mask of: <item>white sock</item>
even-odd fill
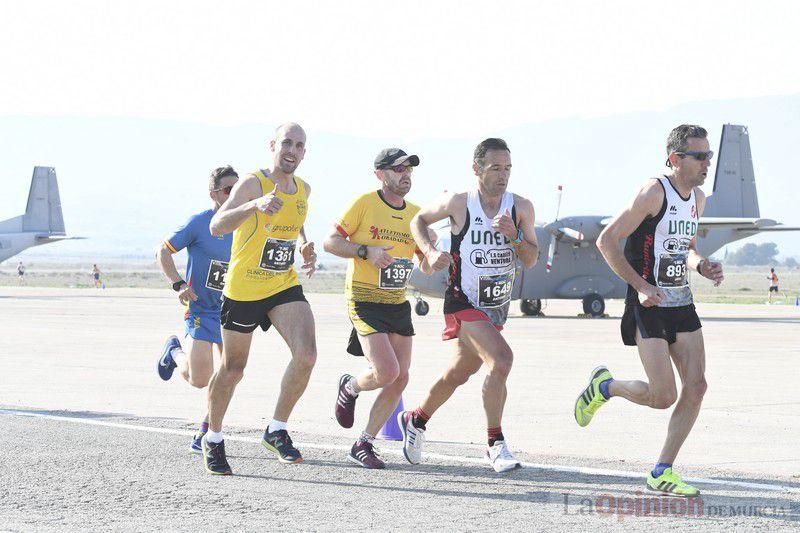
[[[268,425],[268,432],[273,432],[287,429],[286,421],[280,421],[273,418]]]
[[[357,397],[359,393],[356,389],[357,383],[357,378],[352,378],[345,383],[345,389],[347,393],[354,397]]]
[[[207,443],[208,442],[215,444],[223,441],[223,431],[215,432],[209,429],[209,430],[206,434]]]
[[[179,366],[185,361],[187,357],[185,353],[181,347],[174,347],[170,353],[172,357],[174,362]]]
[[[365,431],[362,431],[362,432],[359,438],[359,441],[363,441],[371,443],[375,440],[375,436],[371,435]]]

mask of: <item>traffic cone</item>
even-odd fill
[[[404,410],[404,405],[401,397],[395,410],[383,426],[377,436],[378,439],[387,440],[399,441],[403,440],[402,433],[397,421],[397,415]]]

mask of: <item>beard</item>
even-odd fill
[[[279,162],[278,166],[283,173],[290,174],[294,173],[299,164],[300,163],[291,163],[282,159]]]
[[[393,193],[403,198],[410,190],[412,184],[404,185],[398,183],[396,184],[392,184],[388,185],[389,190]]]

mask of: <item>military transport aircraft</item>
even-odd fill
[[[519,299],[522,313],[528,315],[539,315],[543,299],[582,299],[584,312],[593,316],[603,316],[606,298],[624,298],[627,284],[611,270],[596,246],[596,240],[604,228],[613,219],[607,215],[559,217],[557,212],[555,221],[547,224],[536,223],[536,233],[541,251],[547,250],[546,262],[541,260],[530,269],[524,269],[518,264],[512,294],[512,299]],[[773,220],[760,216],[748,131],[745,126],[724,124],[720,143],[713,192],[708,198],[697,234],[697,249],[705,256],[709,256],[726,244],[766,231],[798,231],[800,227],[787,227]],[[428,277],[415,267],[409,280],[409,286],[414,289],[417,300],[415,309],[418,314],[427,314],[429,307],[422,296],[443,297],[447,279],[446,269]],[[443,250],[449,250],[451,233],[447,230],[436,245]]]
[[[38,167],[34,168],[25,214],[0,222],[0,261],[3,261],[30,247],[62,240],[81,238],[66,236],[55,169],[50,167]]]

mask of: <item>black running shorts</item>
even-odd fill
[[[394,333],[404,336],[411,336],[415,334],[411,318],[411,307],[408,301],[398,304],[388,304],[348,301],[348,313],[353,326],[346,351],[353,355],[360,356],[364,355],[358,335],[366,336],[375,333]]]
[[[676,334],[683,332],[692,332],[701,328],[700,320],[696,312],[694,304],[676,307],[645,307],[638,302],[626,304],[621,323],[621,335],[625,345],[636,346],[636,333],[637,329],[643,339],[658,338],[666,340],[668,344],[673,344],[676,340]]]
[[[266,332],[272,324],[267,314],[270,310],[280,305],[296,301],[307,302],[301,285],[296,285],[261,300],[251,301],[239,301],[224,297],[221,310],[221,324],[223,329],[246,333],[251,333],[259,326]]]

